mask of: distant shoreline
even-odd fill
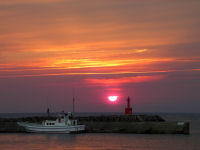
[[[35,113],[0,113],[0,118],[13,118],[26,117],[43,116],[47,116],[47,113],[37,112]],[[132,114],[140,115],[142,114],[151,115],[200,115],[200,113],[186,113],[180,112],[176,113],[170,112],[136,112]],[[92,116],[109,115],[122,115],[125,113],[123,112],[77,112],[76,111],[75,116],[87,116],[92,115]],[[52,116],[56,116],[59,112],[53,112],[49,114]]]

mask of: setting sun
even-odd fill
[[[119,96],[110,96],[108,97],[109,101],[113,102],[117,101],[118,97]]]

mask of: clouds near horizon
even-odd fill
[[[198,93],[197,85],[193,83],[193,78],[199,81],[200,57],[200,32],[199,28],[200,24],[200,1],[196,0],[176,0],[172,1],[162,0],[146,0],[142,1],[138,0],[108,0],[46,0],[0,0],[0,90],[4,88],[1,82],[16,80],[15,83],[28,78],[31,80],[45,78],[50,78],[55,79],[64,77],[69,78],[74,77],[77,84],[75,84],[68,80],[66,81],[69,85],[64,88],[69,88],[80,83],[81,87],[85,87],[89,88],[94,87],[104,93],[102,89],[110,84],[112,88],[119,89],[123,84],[123,88],[131,92],[130,88],[135,88],[135,84],[140,85],[147,84],[145,85],[165,84],[164,82],[169,79],[171,83],[178,83],[179,80],[185,86],[186,81],[191,82],[190,92],[194,94]],[[172,85],[167,84],[168,89],[173,88]],[[153,97],[150,97],[151,100],[159,101]],[[9,99],[4,95],[3,99]],[[26,87],[21,86],[22,90]],[[167,97],[165,92],[163,96]],[[19,86],[15,84],[11,86]],[[189,103],[188,100],[185,105]],[[147,86],[146,88],[152,88]]]

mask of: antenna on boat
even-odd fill
[[[73,112],[72,112],[74,116],[75,110],[75,103],[74,92],[74,88],[73,91]]]
[[[50,111],[48,103],[48,95],[47,98],[47,112],[46,110],[48,117],[50,117]]]

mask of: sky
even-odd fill
[[[194,0],[102,0],[0,0],[0,113],[31,112],[45,112],[48,106],[52,112],[57,112],[63,110],[68,111],[72,111],[72,97],[75,96],[75,111],[80,112],[123,112],[126,105],[126,99],[130,95],[133,112],[173,112],[200,113],[200,36],[200,0]],[[118,96],[117,102],[108,102],[108,96]]]

